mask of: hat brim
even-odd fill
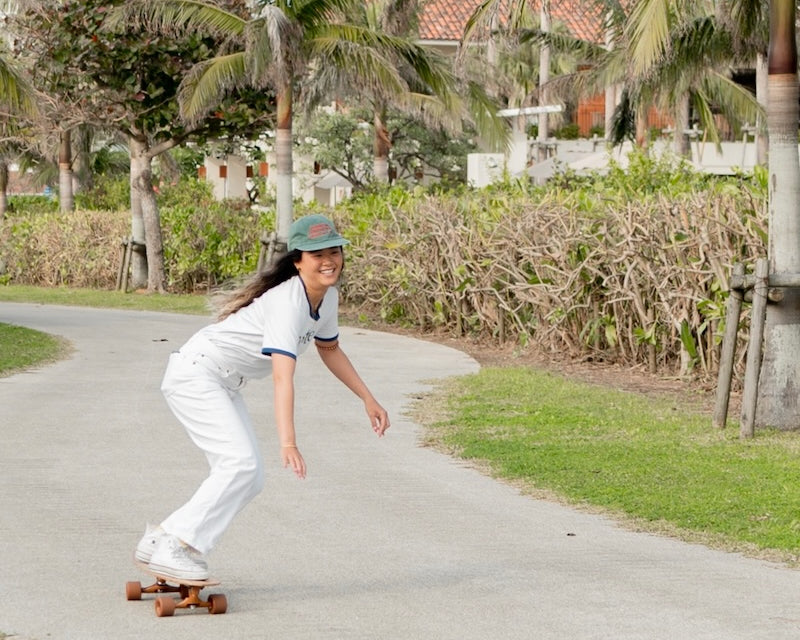
[[[328,248],[337,247],[341,247],[350,244],[350,241],[340,236],[339,237],[319,238],[321,239],[303,242],[291,248],[292,250],[309,251],[316,251]]]

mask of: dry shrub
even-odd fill
[[[763,217],[751,211],[743,213],[742,196],[723,192],[688,195],[677,199],[658,196],[619,205],[582,207],[573,200],[544,195],[538,202],[528,198],[494,198],[490,195],[468,205],[451,198],[427,197],[403,208],[394,208],[373,224],[363,244],[349,260],[345,293],[351,303],[376,307],[385,319],[497,340],[533,344],[545,352],[572,359],[595,359],[662,372],[696,373],[705,378],[716,371],[730,268],[737,260],[750,264],[763,253]]]
[[[120,243],[131,227],[129,212],[76,211],[67,213],[37,212],[7,218],[0,230],[0,245],[5,266],[4,278],[17,284],[44,286],[65,286],[104,289],[114,289],[119,267]]]

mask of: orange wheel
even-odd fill
[[[225,595],[221,594],[214,594],[209,596],[209,604],[210,602],[209,613],[212,614],[224,614],[227,610],[227,600]]]
[[[172,597],[160,597],[155,600],[155,612],[158,617],[168,617],[174,615],[176,602]]]
[[[141,600],[142,594],[142,587],[140,582],[126,582],[126,597],[128,601],[137,600]]]

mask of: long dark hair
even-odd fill
[[[295,264],[301,259],[303,253],[299,250],[294,250],[280,256],[272,265],[265,270],[257,273],[252,276],[239,287],[231,291],[215,294],[216,320],[219,321],[223,320],[240,309],[249,305],[255,299],[270,289],[298,274]]]

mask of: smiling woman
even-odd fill
[[[70,348],[68,343],[61,338],[23,327],[0,323],[0,377],[10,375],[17,372],[61,359],[69,353]]]

